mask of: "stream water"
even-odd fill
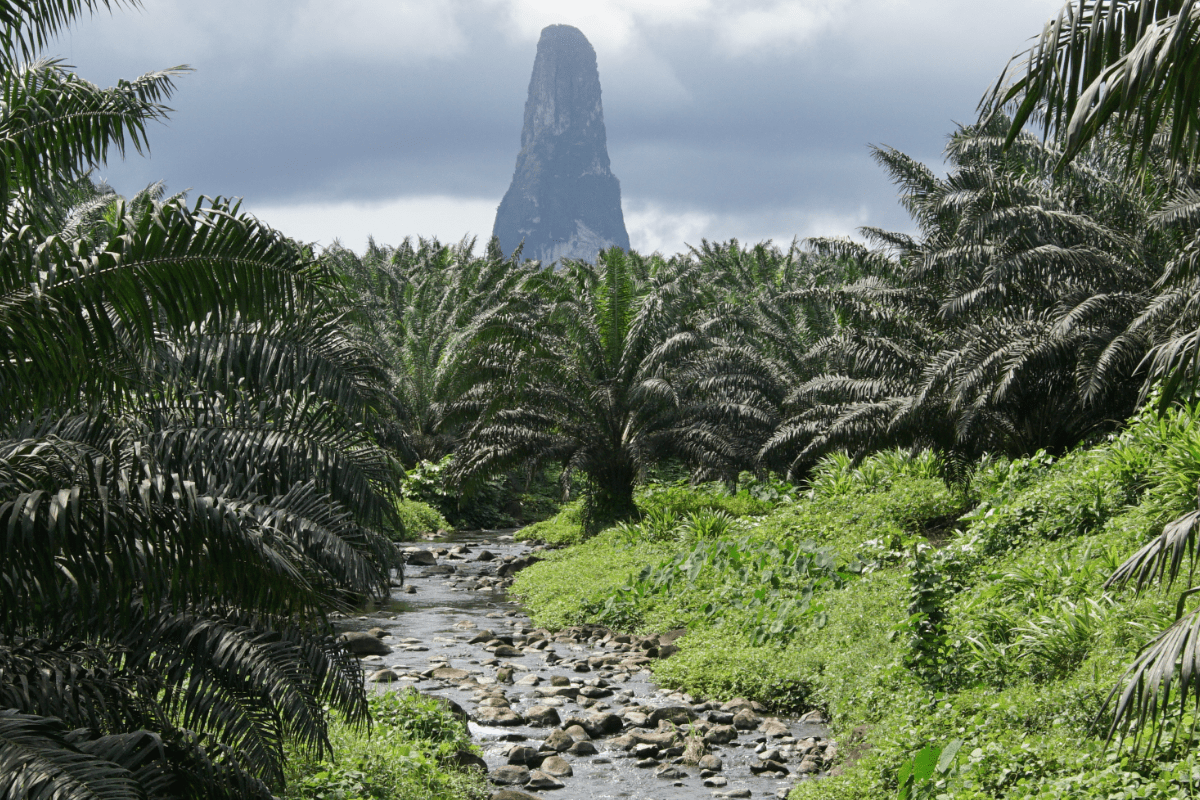
[[[362,658],[371,691],[387,691],[406,686],[455,701],[471,715],[470,731],[483,752],[497,800],[519,800],[526,796],[570,800],[632,798],[639,800],[685,800],[698,797],[782,797],[796,781],[817,778],[832,759],[836,748],[820,720],[756,715],[743,704],[742,709],[660,689],[638,657],[623,666],[619,661],[645,654],[632,643],[582,633],[572,637],[537,632],[523,608],[498,588],[473,588],[482,576],[487,584],[500,565],[529,554],[530,548],[499,532],[457,533],[419,544],[420,549],[463,548],[438,557],[436,565],[407,567],[404,588],[395,587],[390,604],[369,613],[337,620],[339,630],[356,632],[380,627],[391,653]],[[695,749],[702,734],[711,741],[706,770],[684,763],[681,751],[690,738]],[[677,724],[650,724],[654,710],[666,708]],[[568,726],[571,717],[606,730],[586,731]],[[732,713],[744,709],[749,715],[740,720],[740,731],[728,724]],[[532,772],[547,754],[560,757]],[[563,727],[572,737],[547,738]],[[512,648],[499,646],[496,638],[508,639]]]

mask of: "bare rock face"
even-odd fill
[[[596,53],[582,32],[568,25],[550,25],[541,32],[525,109],[522,148],[518,155],[513,180],[498,209],[493,232],[506,254],[524,242],[523,258],[533,258],[547,265],[564,258],[594,261],[599,251],[615,245],[628,250],[629,242],[621,208],[619,181],[611,171],[607,148]]]

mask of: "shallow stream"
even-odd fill
[[[436,565],[407,567],[404,588],[394,587],[390,604],[373,612],[337,620],[340,631],[361,631],[379,627],[391,654],[362,658],[372,692],[407,686],[455,701],[471,715],[470,731],[482,749],[493,785],[498,800],[517,800],[523,795],[558,800],[633,798],[640,800],[683,800],[700,797],[779,797],[798,781],[818,778],[836,750],[823,723],[807,718],[774,717],[659,689],[643,663],[646,651],[631,643],[577,631],[575,638],[537,632],[520,604],[509,600],[502,588],[466,588],[493,579],[499,566],[530,554],[530,548],[499,532],[459,532],[417,545],[425,550],[464,548],[438,556]],[[574,716],[595,726],[605,713],[619,715],[621,730],[569,730],[572,749],[556,753],[562,761],[547,762],[549,775],[534,771],[548,751],[542,742]],[[718,770],[709,758],[706,771],[683,763],[679,752],[689,739],[698,740],[703,735],[716,740],[704,749],[721,761]],[[694,716],[694,729],[686,718],[650,725],[653,709],[668,708]],[[736,730],[727,722],[737,710],[747,711]],[[511,639],[511,649],[498,646],[496,636]],[[500,672],[505,667],[512,669],[510,684]],[[499,717],[507,724],[480,724]],[[736,739],[721,744],[719,740],[736,732]],[[514,747],[533,748],[511,756]],[[675,742],[663,740],[677,730]],[[478,636],[489,629],[495,637]]]

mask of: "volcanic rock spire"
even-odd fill
[[[619,182],[609,167],[596,53],[586,38],[575,26],[551,25],[541,31],[525,109],[522,139],[513,180],[498,209],[493,231],[507,254],[524,241],[523,257],[537,259],[548,265],[562,258],[594,261],[599,250],[615,245],[630,248],[621,208]]]

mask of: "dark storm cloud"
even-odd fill
[[[551,21],[574,21],[561,4],[492,0],[473,2],[369,2],[321,3],[273,0],[176,4],[158,0],[137,13],[120,12],[78,25],[56,50],[100,84],[183,61],[198,71],[181,78],[170,125],[150,132],[154,157],[114,164],[102,172],[122,192],[164,178],[172,189],[241,196],[258,204],[331,203],[429,195],[500,199],[511,176],[538,28]],[[781,209],[861,216],[866,207],[873,225],[905,226],[886,175],[870,159],[868,143],[890,144],[935,165],[954,121],[971,122],[979,98],[1009,57],[1055,8],[1046,0],[783,2],[744,4],[662,2],[645,4],[612,1],[586,4],[592,29],[579,23],[598,51],[612,164],[628,202],[707,215],[707,219],[778,217]]]

